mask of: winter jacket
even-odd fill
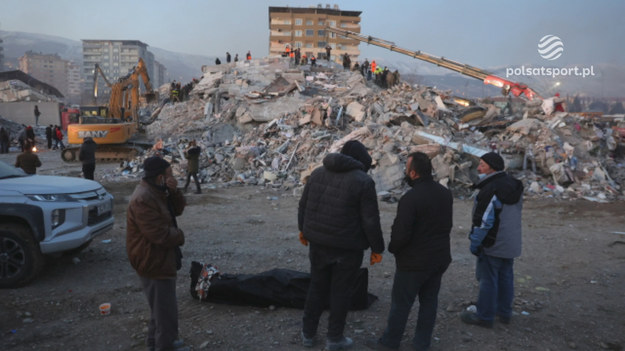
[[[380,253],[384,251],[384,243],[381,230],[378,205],[374,181],[364,171],[364,165],[359,161],[347,155],[337,153],[333,153],[326,156],[323,161],[323,166],[314,170],[305,186],[298,208],[298,228],[310,242],[326,246],[352,250],[364,250],[371,246],[373,252]]]
[[[63,134],[60,128],[56,128],[56,131],[55,132],[57,140],[63,140]]]
[[[92,139],[86,139],[81,146],[79,153],[79,159],[83,165],[94,164],[96,161],[95,156],[97,145]]]
[[[389,244],[388,250],[395,255],[397,269],[405,271],[420,271],[447,265],[451,262],[450,243],[450,233],[452,228],[453,198],[451,192],[445,187],[434,181],[431,177],[417,179],[412,188],[402,196],[398,204],[397,213],[392,226],[391,240]]]
[[[523,187],[522,182],[502,171],[491,174],[476,185],[479,190],[474,202],[471,232],[469,236],[471,243],[471,252],[477,255],[482,251],[489,256],[504,258],[513,258],[521,256],[522,216],[522,203]]]
[[[194,174],[198,173],[199,169],[199,157],[201,150],[200,146],[196,146],[186,151],[184,155],[185,157],[188,161],[188,165],[187,169],[188,173],[193,174]]]
[[[15,167],[21,168],[26,174],[36,174],[36,168],[41,166],[42,164],[40,160],[37,155],[31,152],[23,152],[17,156],[16,160]]]
[[[130,199],[127,211],[127,226],[126,249],[130,263],[140,276],[153,279],[167,279],[176,277],[176,253],[178,246],[183,245],[185,240],[183,231],[176,227],[174,219],[168,207],[168,196],[166,192],[149,183],[143,179],[135,189]],[[169,196],[174,216],[178,216],[182,213],[186,203],[181,191],[177,190]]]

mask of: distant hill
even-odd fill
[[[550,96],[558,92],[565,95],[579,95],[593,97],[623,97],[625,90],[625,66],[613,64],[598,63],[594,65],[595,77],[584,78],[567,76],[558,78],[539,76],[510,76],[509,80],[525,83],[545,96]],[[491,86],[485,86],[481,81],[455,73],[441,67],[397,54],[398,59],[391,61],[368,57],[370,61],[375,59],[379,65],[388,67],[393,70],[398,69],[403,78],[411,82],[434,86],[443,90],[452,90],[455,94],[468,97],[477,97],[499,95],[499,89]],[[13,69],[17,69],[17,59],[29,50],[49,54],[58,53],[61,57],[78,63],[82,62],[82,42],[43,34],[20,32],[0,31],[0,36],[4,41],[5,61],[13,65]],[[216,56],[205,56],[180,53],[149,46],[149,50],[155,55],[155,59],[167,67],[168,79],[187,82],[202,75],[201,66],[214,64]],[[506,79],[506,67],[485,68],[484,69]],[[556,82],[561,82],[556,87]],[[526,65],[533,67],[537,65]],[[364,61],[364,57],[359,60]]]

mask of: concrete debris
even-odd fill
[[[424,86],[401,83],[385,90],[365,80],[360,73],[322,67],[312,70],[307,66],[291,67],[288,59],[268,58],[211,69],[210,65],[203,68],[204,76],[191,92],[189,100],[163,107],[158,119],[147,128],[147,138],[164,140],[163,154],[174,166],[175,175],[183,178],[186,161],[179,154],[193,138],[202,148],[199,175],[202,183],[223,186],[239,184],[260,185],[286,189],[299,188],[329,152],[338,152],[346,140],[359,140],[368,148],[373,159],[373,168],[370,173],[376,182],[376,189],[385,199],[396,200],[407,187],[402,183],[406,157],[410,152],[423,151],[432,158],[435,178],[453,190],[456,196],[469,196],[477,179],[476,166],[481,155],[492,150],[499,152],[506,161],[507,169],[524,182],[527,197],[581,198],[611,201],[624,199],[625,166],[621,131],[624,126],[623,118],[587,117],[566,112],[544,113],[540,101],[482,99],[461,104],[448,93]],[[117,176],[139,177],[141,164],[147,153],[124,165]]]

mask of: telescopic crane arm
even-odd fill
[[[536,92],[524,84],[509,81],[478,68],[441,57],[434,56],[420,51],[413,51],[397,47],[394,43],[381,39],[334,27],[329,26],[325,28],[329,31],[345,37],[381,47],[418,59],[434,64],[480,80],[487,84],[493,85],[502,89],[502,94],[507,95],[510,93],[517,97],[523,94],[529,99],[541,98]]]

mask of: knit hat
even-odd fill
[[[505,167],[503,158],[498,154],[494,152],[490,152],[481,156],[481,159],[490,166],[493,170],[498,171],[502,171]]]
[[[371,168],[372,160],[365,146],[360,142],[356,140],[351,140],[346,142],[341,150],[341,154],[347,155],[359,161],[363,164],[365,168],[365,173]]]
[[[161,158],[157,156],[153,156],[146,159],[143,164],[144,173],[144,177],[147,178],[154,177],[165,173],[165,170],[170,167],[170,163]]]

